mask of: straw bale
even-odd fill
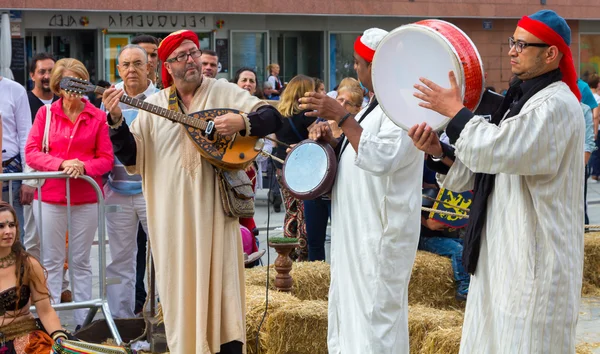
[[[423,344],[424,340],[429,333],[437,330],[450,328],[463,325],[464,312],[453,310],[443,310],[431,308],[420,305],[409,306],[409,313],[408,324],[410,339],[410,353],[418,353]]]
[[[265,310],[265,286],[246,286],[246,346],[248,354],[258,354],[256,350],[256,338],[261,320],[262,321]],[[265,354],[266,350],[262,336],[265,331],[266,323],[266,319],[276,310],[287,304],[298,303],[301,301],[288,293],[279,292],[274,290],[269,290],[268,306],[265,321],[262,325],[261,330],[261,334],[259,338],[259,352]]]
[[[460,302],[455,299],[456,286],[454,280],[451,262],[449,258],[440,256],[424,251],[417,251],[408,290],[409,304],[414,305],[418,304],[439,309],[451,309],[464,308],[464,303]]]
[[[588,281],[584,280],[582,284],[582,295],[588,297],[599,297],[600,295],[600,287],[598,287],[592,284]]]
[[[293,287],[291,293],[301,300],[328,300],[329,287],[330,283],[330,267],[328,263],[320,261],[314,262],[294,262],[290,274],[293,279]],[[265,286],[266,278],[266,267],[255,267],[250,269],[246,270],[246,285],[252,285]],[[269,289],[275,289],[273,283],[275,278],[276,272],[272,264],[269,271],[270,284]]]
[[[267,322],[265,340],[268,349],[267,354],[327,354],[327,312],[328,306],[326,301],[304,301],[300,303],[291,303],[283,306],[271,314]]]
[[[446,328],[433,331],[427,334],[423,342],[423,345],[420,352],[422,354],[455,354],[459,353],[462,330],[462,326],[455,326],[457,327]]]
[[[584,282],[588,282],[596,287],[600,287],[600,232],[595,233],[590,233],[586,234],[584,242],[584,265],[583,276]]]
[[[596,349],[596,348],[600,347],[600,343],[583,343],[576,345],[576,354],[592,354],[594,353],[592,349]]]

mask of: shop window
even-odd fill
[[[117,56],[121,49],[123,47],[130,43],[131,39],[138,35],[138,33],[130,33],[112,34],[113,33],[105,35],[104,48],[104,62],[105,72],[104,76],[106,81],[113,83],[121,81],[117,70],[118,60]],[[208,32],[197,33],[199,39],[200,49],[212,49],[212,35]],[[170,34],[168,33],[147,33],[160,39],[161,40]]]
[[[231,50],[231,78],[237,70],[243,67],[249,67],[254,69],[257,73],[259,82],[266,81],[266,77],[267,55],[268,51],[266,37],[267,39],[267,32],[256,32],[232,31],[231,36],[232,43]]]
[[[329,89],[332,90],[343,78],[350,77],[356,78],[357,76],[353,66],[354,60],[353,54],[354,52],[354,43],[357,37],[362,34],[359,32],[354,33],[331,33],[329,39],[329,58],[330,62],[329,81]]]
[[[580,75],[584,80],[590,75],[594,73],[600,73],[600,34],[582,34],[580,37]]]

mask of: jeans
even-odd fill
[[[318,198],[317,199],[304,201],[304,208],[306,228],[308,247],[308,257],[309,261],[325,261],[325,243],[327,223],[331,213],[331,201]]]
[[[463,240],[458,238],[436,237],[420,237],[418,247],[418,249],[430,252],[445,257],[450,257],[452,265],[455,280],[457,283],[457,292],[464,295],[468,292],[470,277],[463,267],[462,259],[463,247]]]
[[[21,243],[24,244],[24,240],[25,234],[24,227],[25,225],[23,207],[20,201],[20,195],[21,181],[7,181],[3,183],[7,185],[3,189],[2,196],[2,200],[7,202],[11,204],[15,210],[19,224],[20,238]],[[13,197],[12,200],[9,200],[8,182],[12,182]],[[6,191],[3,190],[6,189]]]

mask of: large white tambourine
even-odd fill
[[[374,90],[379,103],[386,114],[395,124],[405,130],[409,130],[412,126],[425,122],[436,131],[443,130],[450,120],[436,112],[419,106],[420,100],[413,95],[417,91],[413,85],[420,83],[419,78],[424,77],[443,87],[450,87],[448,74],[451,70],[455,73],[464,100],[465,94],[465,63],[461,63],[456,49],[440,30],[418,24],[411,24],[402,26],[390,32],[381,42],[377,48],[372,65],[372,81]],[[467,63],[470,71],[477,71],[477,77],[481,76],[481,82],[475,79],[477,93],[470,95],[477,101],[473,107],[467,107],[474,110],[479,103],[483,89],[483,68],[477,50],[465,34],[453,25],[443,21],[438,23],[448,24],[460,32],[475,51],[470,60],[475,56],[479,61],[475,63]]]

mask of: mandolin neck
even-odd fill
[[[126,104],[162,117],[172,121],[180,123],[197,129],[206,130],[208,123],[205,121],[188,116],[188,115],[151,104],[139,99],[125,95],[120,98],[120,101]],[[94,90],[95,93],[101,95],[104,93],[105,89],[101,87],[97,86]]]

